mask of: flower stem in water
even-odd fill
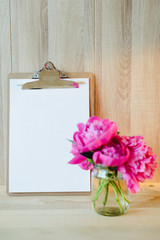
[[[108,183],[105,188],[105,197],[103,203],[104,207],[105,206],[108,198],[109,184],[110,183]]]
[[[122,214],[123,214],[123,209],[119,200],[118,194],[118,190],[115,184],[114,185],[114,181],[110,181],[110,183],[112,186],[115,193],[117,203]]]

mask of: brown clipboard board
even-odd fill
[[[90,192],[30,192],[10,193],[9,190],[9,116],[9,110],[10,108],[9,103],[10,91],[9,93],[10,85],[10,79],[30,79],[31,77],[34,73],[11,73],[9,74],[8,75],[8,122],[7,141],[7,161],[6,168],[7,166],[6,172],[7,177],[6,175],[7,180],[6,191],[9,196],[52,196],[67,196],[90,195]],[[77,78],[75,79],[82,78],[88,78],[89,80],[89,106],[90,106],[89,110],[89,114],[90,116],[94,116],[94,74],[90,72],[66,72],[68,78]],[[91,186],[91,182],[90,180],[90,184]],[[91,174],[90,177],[91,179]]]

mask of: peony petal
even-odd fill
[[[125,173],[124,175],[123,173],[123,178],[126,180],[127,186],[131,193],[135,194],[136,192],[140,190],[138,182],[131,174],[127,173]]]
[[[96,116],[93,116],[89,118],[87,122],[87,125],[89,123],[93,123],[95,121],[102,121],[102,119],[101,118]]]
[[[85,152],[89,152],[89,150],[87,146],[79,146],[81,145],[78,146],[80,151],[78,151],[82,153]]]
[[[72,155],[77,155],[79,152],[76,145],[73,143],[72,146],[71,152],[70,153],[74,154]]]
[[[105,119],[102,121],[104,125],[108,127],[112,124],[109,119]]]
[[[98,138],[93,141],[89,143],[88,142],[88,147],[89,151],[92,151],[97,149],[101,147],[102,145],[102,140],[101,142],[100,138]]]
[[[94,162],[97,164],[102,164],[102,162],[100,158],[100,156],[101,152],[99,151],[98,151],[94,153],[92,157]]]
[[[70,164],[78,164],[86,160],[87,158],[80,154],[77,154],[73,159],[68,162]]]
[[[93,168],[94,167],[93,164],[92,164],[86,160],[79,164],[79,166],[84,170],[89,170]]]
[[[118,158],[117,159],[106,155],[101,153],[100,151],[95,152],[93,155],[93,159],[95,162],[96,163],[101,162],[101,164],[105,166],[112,167],[118,166],[124,164],[128,159],[130,155],[130,153],[129,149],[126,149],[126,155]]]
[[[77,125],[77,126],[80,132],[83,132],[84,128],[85,128],[85,124],[81,123],[80,123],[78,124]]]
[[[113,123],[111,127],[98,138],[97,138],[92,142],[88,144],[88,147],[89,151],[93,151],[93,150],[97,149],[103,145],[107,144],[113,136],[117,133],[118,127],[116,123]]]
[[[79,134],[79,132],[75,132],[73,135],[73,140],[75,143],[77,139],[77,135]]]
[[[81,134],[79,132],[75,132],[73,136],[73,139],[76,144],[81,146],[82,145],[83,147],[83,140]]]

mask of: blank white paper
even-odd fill
[[[73,134],[77,129],[77,123],[82,122],[86,122],[89,116],[89,79],[83,79],[85,78],[77,80],[85,82],[85,84],[81,84],[79,88],[69,89],[50,89],[28,90],[22,90],[20,85],[33,80],[31,79],[10,79],[10,98],[9,121],[9,193],[32,192],[81,192],[90,191],[90,172],[83,170],[77,165],[71,165],[66,163],[74,156],[70,153],[71,149],[71,143],[66,139],[73,139]],[[76,81],[77,79],[73,79],[71,80]]]

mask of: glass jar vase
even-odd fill
[[[130,203],[130,194],[127,187],[126,182],[123,178],[122,174],[118,173],[116,169],[117,168],[109,168],[96,165],[92,171],[92,192],[91,196],[92,200],[92,205],[95,211],[100,214],[102,215],[109,216],[116,216],[120,215],[125,214],[129,207]]]

